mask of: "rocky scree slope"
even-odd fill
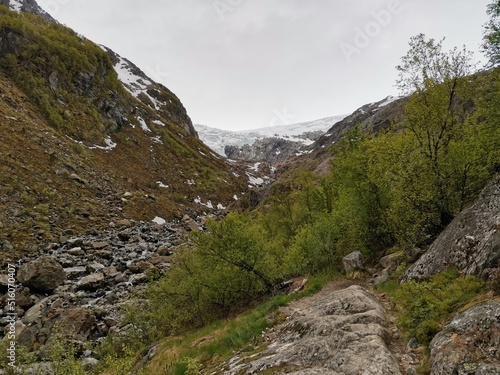
[[[237,167],[228,163],[205,146],[198,138],[182,104],[172,92],[148,78],[133,64],[79,36],[67,28],[34,15],[21,13],[0,6],[0,67],[0,166],[0,263],[15,259],[67,234],[74,234],[106,226],[112,219],[127,218],[149,221],[158,216],[168,220],[190,212],[194,213],[225,207],[247,190],[247,178]]]
[[[107,229],[100,232],[76,237],[66,236],[26,258],[21,259],[15,264],[19,286],[16,295],[16,335],[20,344],[36,354],[40,360],[47,358],[53,338],[53,327],[57,326],[59,330],[71,336],[77,344],[77,354],[84,362],[97,363],[92,348],[109,333],[119,338],[131,328],[123,323],[119,312],[120,306],[127,301],[130,294],[143,290],[151,277],[159,277],[169,269],[172,256],[180,245],[185,242],[189,232],[203,229],[206,217],[191,218],[186,215],[183,219],[161,225],[152,223],[136,222],[124,219],[111,223]],[[8,276],[0,274],[0,305],[6,309],[0,311],[0,340],[4,335],[4,329],[9,323],[7,312],[7,296]]]

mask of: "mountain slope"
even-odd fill
[[[0,0],[0,6],[6,6],[15,11],[20,12],[38,15],[51,22],[56,22],[54,18],[40,7],[35,0]]]
[[[281,164],[282,170],[289,170],[293,169],[298,165],[305,166],[309,169],[317,172],[324,173],[328,171],[331,158],[332,158],[331,147],[342,138],[347,131],[359,125],[362,131],[372,134],[375,134],[386,129],[391,125],[400,121],[403,114],[404,102],[405,104],[408,98],[395,97],[389,96],[384,99],[373,103],[366,104],[336,123],[312,144],[305,147],[302,153],[298,155],[290,157]]]
[[[158,216],[168,219],[207,210],[201,203],[211,201],[214,208],[218,205],[226,206],[245,190],[246,183],[234,167],[212,152],[198,139],[184,108],[176,96],[167,89],[155,83],[128,62],[126,68],[144,80],[144,87],[132,95],[133,87],[121,83],[114,67],[126,61],[60,25],[30,14],[21,14],[0,6],[0,56],[2,96],[0,100],[0,161],[2,168],[0,182],[1,228],[0,249],[12,259],[14,252],[33,251],[37,244],[47,243],[65,233],[75,233],[100,227],[123,217],[149,221]]]

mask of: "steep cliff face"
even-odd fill
[[[120,80],[128,92],[146,106],[158,114],[172,123],[180,126],[193,137],[198,137],[197,133],[188,115],[186,110],[177,96],[164,86],[154,81],[150,78],[134,64],[127,59],[120,56],[110,49],[103,46],[102,48],[107,52],[112,62]]]
[[[241,147],[233,146],[226,146],[224,150],[225,154],[229,159],[236,160],[241,160],[257,162],[264,162],[274,164],[289,157],[298,153],[303,146],[303,144],[281,138],[264,138],[256,140],[251,146],[247,144]]]

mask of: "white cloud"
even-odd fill
[[[377,20],[373,13],[386,11],[395,0],[221,0],[233,5],[222,21],[213,6],[213,0],[56,0],[40,0],[40,4],[59,2],[56,18],[95,41],[106,45],[138,65],[145,71],[154,71],[159,65],[167,74],[160,76],[164,84],[177,94],[195,122],[228,129],[255,128],[269,124],[274,115],[273,110],[286,107],[295,116],[294,121],[306,121],[352,111],[361,105],[397,93],[393,87],[396,76],[395,66],[406,52],[409,38],[421,32],[438,39],[446,35],[448,46],[466,44],[470,50],[478,50],[486,15],[486,6],[491,0],[398,0],[403,11],[392,15],[390,22],[372,37],[369,44],[347,62],[341,47],[342,43],[353,43],[357,28],[363,30]]]

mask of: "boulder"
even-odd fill
[[[119,271],[115,268],[117,267],[112,266],[110,267],[104,268],[102,271],[105,277],[112,278],[116,277],[119,273]]]
[[[129,232],[127,231],[122,231],[118,233],[118,238],[122,241],[126,242],[130,240],[131,236]]]
[[[26,287],[19,287],[16,292],[16,296],[15,297],[17,306],[21,307],[24,311],[30,308],[34,305],[35,305],[38,300],[35,296],[31,294],[30,289]]]
[[[64,269],[67,275],[68,279],[73,280],[83,276],[87,273],[87,271],[86,267],[82,266],[78,266],[76,267],[72,267],[66,268]]]
[[[346,274],[348,274],[356,270],[363,270],[365,269],[363,261],[363,256],[361,252],[359,251],[355,251],[347,255],[342,259],[342,263]]]
[[[106,267],[102,264],[97,262],[93,262],[87,265],[87,271],[90,272],[95,272],[103,270]]]
[[[122,228],[130,228],[132,225],[133,224],[129,221],[131,220],[124,219],[117,221],[117,225]],[[131,195],[127,197],[131,197],[133,195],[129,194]]]
[[[48,297],[40,301],[30,308],[24,315],[22,321],[27,325],[34,324],[37,320],[41,319],[43,310],[44,310],[49,302],[50,299]]]
[[[144,273],[152,270],[156,268],[150,262],[141,260],[133,260],[127,267],[131,272],[136,273]]]
[[[8,289],[9,281],[8,283],[9,277],[8,275],[0,274],[0,290],[5,291]]]
[[[486,278],[499,265],[500,249],[500,176],[498,176],[485,187],[473,205],[459,213],[454,219],[432,244],[427,252],[403,274],[400,281],[407,281],[411,279],[417,279],[426,278],[442,271],[451,266],[456,266],[462,274],[479,276]]]
[[[66,337],[70,337],[77,342],[86,342],[91,334],[96,330],[97,325],[95,315],[89,309],[81,308],[77,308],[67,309],[57,308],[50,311],[43,322],[43,327],[37,335],[37,340],[39,345],[43,345],[39,353],[42,358],[46,358],[50,356],[50,349],[54,340],[61,336]]]
[[[86,358],[82,358],[81,360],[81,363],[85,370],[88,371],[89,371],[96,367],[99,363],[99,361],[97,359],[90,357]]]
[[[17,338],[18,339],[18,343],[22,345],[27,349],[32,352],[35,349],[37,340],[37,333],[39,330],[39,328],[35,326],[31,326],[22,330]]]
[[[404,259],[404,252],[400,251],[401,252],[395,252],[381,258],[379,262],[383,269],[386,269],[388,273],[390,273],[394,272]]]
[[[158,255],[163,256],[169,256],[173,255],[173,251],[171,249],[172,245],[170,244],[168,245],[161,245],[156,251]]]
[[[100,250],[105,248],[109,246],[109,243],[101,241],[97,242],[94,242],[92,245],[93,249]]]
[[[96,290],[100,288],[104,285],[104,275],[101,273],[95,273],[84,277],[78,281],[77,285],[79,289],[86,290]]]
[[[66,274],[62,266],[51,257],[42,257],[36,260],[20,266],[17,276],[19,282],[23,285],[28,287],[32,290],[36,290],[42,292],[51,292],[64,283],[66,279]]]
[[[438,375],[457,374],[461,375],[476,374],[500,374],[500,300],[495,300],[475,306],[455,317],[440,333],[435,336],[430,345],[431,375]]]
[[[51,329],[55,328],[66,335],[73,335],[74,340],[85,341],[95,327],[96,323],[96,317],[89,309],[81,308],[74,308],[66,310],[61,308],[57,309],[53,309],[49,314],[44,322],[44,327]]]

